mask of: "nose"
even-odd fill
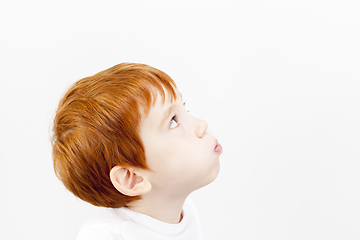
[[[205,134],[207,130],[208,126],[208,123],[205,121],[201,119],[196,118],[195,121],[196,119],[196,128],[195,132],[197,137],[202,138]]]

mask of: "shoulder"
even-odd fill
[[[125,221],[126,223],[126,216],[121,215],[121,213],[115,209],[110,209],[104,208],[99,210],[95,215],[82,226],[77,236],[77,240],[127,240],[126,236],[122,232],[120,228]]]
[[[98,225],[90,228],[84,229],[82,229],[79,233],[77,237],[77,240],[124,240],[126,239],[122,236],[118,234],[114,234],[109,228],[102,226]]]

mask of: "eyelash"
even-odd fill
[[[187,110],[186,107],[186,102],[187,101],[183,102],[183,106],[184,106],[187,112],[190,112],[190,110]]]
[[[179,125],[177,117],[177,115],[174,115],[171,120],[170,123],[170,127],[171,129],[177,127]],[[171,127],[172,123],[171,125],[172,121],[175,121],[177,125],[175,127]],[[184,108],[186,104],[186,103],[185,101],[183,104]],[[189,112],[188,109],[187,112]]]

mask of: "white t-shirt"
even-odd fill
[[[77,240],[163,240],[167,239],[176,240],[202,240],[203,238],[195,206],[191,200],[187,199],[184,204],[182,213],[183,217],[180,223],[176,224],[171,224],[160,221],[149,216],[132,210],[126,207],[119,208],[115,209],[111,208],[104,208],[100,209],[96,216],[83,225],[78,234]]]

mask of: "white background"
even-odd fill
[[[0,144],[1,222],[0,239],[23,240],[74,239],[81,224],[95,211],[95,207],[82,202],[71,195],[54,176],[51,157],[50,134],[51,122],[59,99],[69,85],[75,81],[122,62],[142,62],[163,70],[175,80],[183,94],[191,113],[208,121],[210,129],[216,134],[224,149],[220,175],[214,183],[191,195],[197,205],[206,239],[286,240],[291,239],[360,239],[360,0],[335,0],[173,1],[89,1],[69,0],[59,1],[21,0],[0,2],[0,115]]]

